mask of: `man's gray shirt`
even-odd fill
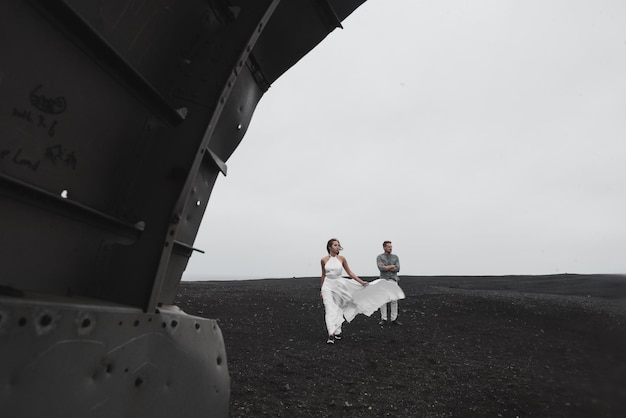
[[[390,279],[396,281],[400,280],[397,275],[400,270],[400,266],[399,259],[395,254],[389,254],[383,253],[378,255],[376,260],[377,266],[380,272],[380,279]],[[395,265],[396,269],[395,271],[388,271],[383,267],[381,267],[381,263],[386,266],[391,265]]]

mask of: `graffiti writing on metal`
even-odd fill
[[[70,151],[66,149],[60,144],[57,144],[49,147],[45,150],[45,158],[49,160],[54,164],[58,162],[62,163],[66,165],[75,171],[78,161],[75,155],[74,151]]]
[[[38,110],[45,114],[35,112],[29,109],[21,109],[13,106],[12,116],[25,121],[47,132],[48,136],[53,137],[56,133],[58,121],[49,115],[57,115],[63,113],[67,108],[67,102],[63,96],[59,96],[51,99],[42,93],[43,85],[39,84],[29,94],[30,103]]]
[[[55,165],[58,163],[62,164],[71,169],[76,170],[78,162],[75,152],[64,148],[62,144],[56,144],[45,148],[43,158]],[[11,162],[17,165],[24,166],[33,170],[33,171],[37,171],[41,162],[41,158],[26,156],[27,152],[21,148],[15,149],[0,149],[0,161],[4,161]]]
[[[56,135],[59,121],[53,115],[59,115],[67,110],[67,101],[63,96],[49,97],[44,93],[44,85],[38,84],[29,94],[30,103],[37,110],[12,107],[12,117],[27,123],[35,128],[44,131],[50,139]],[[11,162],[17,165],[27,167],[34,171],[38,171],[42,159],[48,160],[54,165],[60,163],[75,171],[79,162],[73,150],[69,150],[59,143],[46,147],[43,151],[43,155],[36,151],[35,156],[29,155],[29,151],[22,148],[13,149],[13,148],[0,149],[0,161],[5,162]]]
[[[13,109],[12,116],[25,121],[37,127],[46,131],[49,137],[53,137],[56,133],[56,129],[58,122],[57,120],[52,120],[46,117],[47,115],[38,114],[33,112],[29,110],[19,109],[14,107]]]
[[[29,158],[25,154],[21,147],[16,150],[12,150],[8,149],[0,150],[0,161],[4,161],[5,159],[12,162],[17,165],[24,166],[31,169],[36,172],[39,167],[41,160],[36,160]]]
[[[39,84],[31,91],[30,96],[30,101],[33,106],[43,112],[50,114],[59,114],[64,112],[67,108],[67,104],[65,99],[62,95],[54,98],[47,97],[45,94],[42,93],[43,84]]]

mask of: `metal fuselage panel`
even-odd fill
[[[135,308],[71,303],[64,301],[33,302],[28,300],[0,298],[0,404],[4,416],[13,418],[30,417],[119,417],[228,416],[229,387],[230,381],[221,331],[214,320],[192,317],[172,307],[148,315]]]
[[[116,0],[0,0],[0,380],[0,410],[12,417],[125,416],[227,416],[230,380],[222,335],[215,321],[188,316],[171,306],[193,248],[193,244],[215,182],[245,134],[257,104],[273,82],[335,29],[363,0],[174,0],[152,1]]]

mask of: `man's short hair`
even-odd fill
[[[383,247],[387,244],[392,244],[390,243],[392,242],[387,240],[383,242]]]

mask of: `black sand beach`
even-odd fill
[[[181,282],[176,302],[188,314],[217,319],[224,336],[231,379],[231,417],[279,416],[320,417],[332,416],[355,417],[467,417],[626,417],[626,276],[565,274],[546,276],[462,277],[401,277],[400,285],[408,296],[399,303],[402,326],[379,327],[377,312],[371,317],[359,316],[344,328],[344,339],[330,347],[325,344],[324,310],[319,295],[319,278],[272,279],[243,281]]]

